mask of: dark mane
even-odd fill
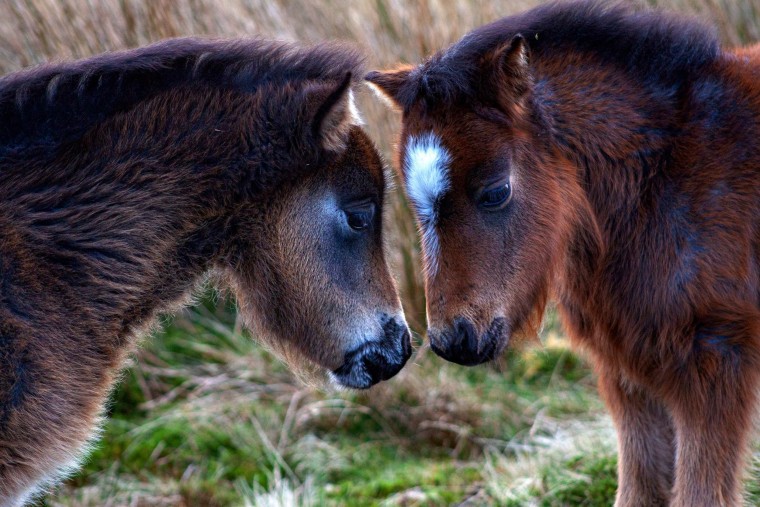
[[[693,19],[649,10],[637,12],[628,5],[600,0],[549,3],[519,15],[504,18],[475,30],[447,49],[439,52],[415,70],[405,89],[400,94],[405,109],[422,96],[428,101],[455,100],[459,97],[473,95],[477,89],[479,77],[478,72],[482,57],[520,33],[528,41],[533,59],[538,59],[544,54],[568,49],[591,53],[604,62],[621,66],[632,75],[650,84],[665,86],[677,85],[717,57],[720,48],[716,32]]]
[[[0,77],[0,156],[33,146],[53,147],[81,135],[99,122],[173,87],[191,84],[232,88],[252,92],[263,86],[310,80],[344,79],[347,73],[361,77],[362,56],[352,47],[333,43],[304,48],[291,43],[258,39],[236,40],[214,40],[190,38],[168,40],[138,49],[110,53],[72,62],[43,65]]]

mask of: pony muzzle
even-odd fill
[[[346,353],[343,365],[333,371],[333,378],[342,386],[355,389],[366,389],[381,381],[390,379],[402,369],[411,355],[412,351],[410,333],[406,324],[390,317],[383,326],[384,336],[379,340],[369,341]]]
[[[486,332],[479,336],[474,325],[468,319],[459,317],[455,319],[452,327],[443,331],[438,331],[434,329],[429,329],[428,334],[432,350],[439,356],[451,362],[466,366],[472,366],[493,360],[501,354],[508,344],[511,333],[505,318],[497,318],[493,320]]]

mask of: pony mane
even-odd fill
[[[638,11],[620,1],[583,0],[551,2],[518,15],[507,17],[476,29],[448,48],[435,54],[413,71],[399,95],[402,107],[408,109],[417,100],[423,97],[428,101],[449,101],[476,94],[480,79],[479,72],[482,58],[517,35],[522,34],[536,59],[552,52],[571,50],[592,54],[605,63],[620,66],[629,73],[650,85],[669,86],[678,85],[715,59],[720,54],[720,47],[715,30],[692,18],[650,10]]]
[[[48,64],[10,74],[0,78],[0,154],[8,155],[31,146],[55,147],[80,136],[92,127],[113,115],[126,111],[166,90],[183,85],[197,85],[235,89],[252,93],[261,87],[310,80],[344,80],[348,73],[360,78],[363,58],[356,49],[343,44],[327,43],[308,48],[300,47],[292,43],[259,39],[220,40],[192,38],[178,38],[131,50],[108,53],[72,62]]]

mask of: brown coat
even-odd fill
[[[534,330],[548,297],[554,296],[573,343],[589,352],[598,370],[601,392],[615,420],[620,440],[618,506],[670,505],[684,507],[740,504],[740,473],[747,448],[760,374],[760,54],[759,49],[721,50],[713,31],[691,20],[650,11],[633,12],[621,5],[598,2],[552,3],[480,28],[418,66],[368,74],[367,79],[405,112],[399,158],[406,186],[426,235],[427,263],[438,266],[426,279],[430,343],[435,351],[449,360],[471,365],[496,357],[514,334]],[[432,197],[416,189],[434,151],[439,154],[435,172],[444,189]]]
[[[351,89],[362,59],[353,49],[330,44],[307,49],[265,40],[223,41],[176,39],[140,49],[24,71],[0,79],[0,433],[0,506],[22,504],[34,491],[72,468],[96,425],[104,401],[135,338],[153,325],[157,314],[181,305],[206,274],[214,272],[234,289],[244,319],[252,329],[290,357],[305,359],[346,386],[363,388],[396,374],[409,356],[409,336],[395,289],[384,259],[380,223],[385,185],[382,164],[371,142],[351,117]]]

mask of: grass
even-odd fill
[[[146,343],[113,396],[103,436],[81,472],[39,503],[44,506],[157,505],[261,506],[302,505],[432,506],[453,504],[512,506],[610,506],[615,496],[616,466],[614,430],[595,391],[594,378],[585,362],[570,351],[550,320],[543,335],[544,347],[533,346],[508,352],[497,364],[476,368],[461,368],[436,358],[426,347],[418,350],[415,360],[397,378],[366,393],[323,391],[302,385],[284,366],[238,329],[230,308],[208,302],[184,313]],[[760,489],[753,480],[747,482],[750,504],[760,504]],[[760,472],[760,452],[754,453],[752,476]]]
[[[103,437],[81,472],[44,501],[43,505],[303,505],[450,505],[469,498],[495,504],[501,502],[499,480],[505,464],[533,446],[539,435],[550,435],[549,422],[575,417],[595,425],[603,409],[594,392],[593,379],[584,363],[558,343],[554,331],[548,335],[549,347],[508,353],[498,364],[472,370],[440,361],[426,348],[419,350],[415,361],[396,379],[367,393],[322,391],[301,385],[280,363],[238,330],[230,309],[208,303],[188,311],[168,325],[160,335],[146,341],[113,397]]]
[[[547,321],[543,348],[536,345],[507,353],[497,364],[471,369],[444,363],[423,347],[399,377],[366,393],[324,392],[302,385],[285,367],[240,330],[230,305],[210,300],[181,314],[143,344],[113,395],[100,441],[80,472],[39,502],[46,506],[162,506],[399,505],[608,506],[614,499],[616,462],[613,430],[595,391],[593,376],[584,361],[567,349],[555,321]],[[370,68],[382,68],[401,62],[415,62],[481,24],[540,3],[536,0],[421,0],[411,3],[394,0],[313,0],[7,0],[0,3],[0,74],[52,59],[81,57],[180,35],[242,36],[255,35],[314,41],[328,38],[352,40],[366,48]],[[403,199],[395,193],[387,220],[390,254],[410,324],[419,333],[424,329],[425,317],[416,233]],[[726,44],[760,41],[760,6],[753,0],[641,0],[653,6],[699,15],[715,24]],[[358,97],[369,130],[389,162],[400,119],[365,93]],[[760,504],[760,459],[755,452],[747,486],[749,503]]]

